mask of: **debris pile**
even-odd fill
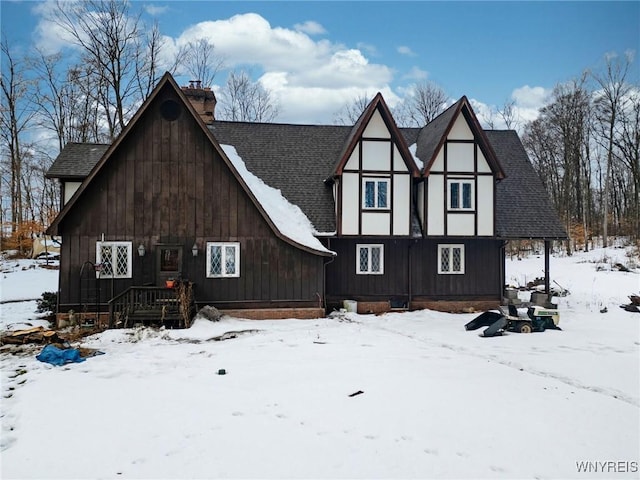
[[[9,344],[19,345],[36,343],[34,344],[47,344],[62,341],[58,336],[56,331],[46,329],[41,326],[27,329],[19,330],[3,334],[0,338],[0,345]]]

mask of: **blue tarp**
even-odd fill
[[[80,356],[80,351],[77,349],[60,349],[52,345],[46,345],[36,358],[37,360],[54,365],[59,366],[69,363],[77,363],[85,361],[86,359]]]

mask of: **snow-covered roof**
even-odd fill
[[[243,160],[238,154],[234,146],[221,144],[221,147],[237,171],[280,233],[297,243],[317,251],[335,254],[324,246],[316,237],[316,230],[310,221],[298,206],[291,203],[282,195],[281,191],[268,185],[261,179],[248,170]]]

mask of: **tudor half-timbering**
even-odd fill
[[[411,231],[412,189],[412,178],[418,175],[418,171],[381,95],[377,94],[355,126],[350,141],[338,162],[334,175],[338,217],[337,226],[338,236],[409,236]]]
[[[82,289],[95,282],[99,291],[95,307],[104,311],[126,292],[162,288],[167,277],[189,278],[198,304],[211,304],[222,309],[242,309],[245,317],[264,317],[316,315],[342,305],[344,300],[357,300],[359,312],[384,311],[392,307],[457,309],[465,305],[496,306],[501,300],[504,283],[504,244],[511,239],[532,238],[549,241],[566,237],[515,131],[483,131],[465,96],[423,128],[399,128],[380,93],[376,95],[353,126],[307,125],[215,121],[213,92],[199,86],[179,87],[167,73],[117,140],[111,145],[68,144],[47,174],[62,181],[61,211],[49,231],[63,236],[60,276],[60,311],[95,308]],[[98,277],[86,278],[86,263],[104,265]],[[536,220],[523,219],[522,212],[535,207]]]

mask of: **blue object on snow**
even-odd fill
[[[77,363],[85,361],[86,359],[80,356],[80,351],[77,349],[60,349],[52,345],[46,345],[36,358],[37,360],[57,366],[63,365],[67,363]]]

